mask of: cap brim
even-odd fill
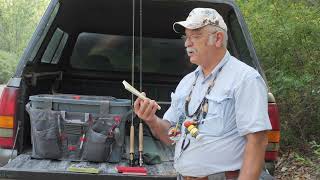
[[[185,32],[183,31],[187,28],[188,29],[196,29],[201,27],[191,26],[191,24],[189,22],[185,21],[178,21],[180,22],[175,22],[173,25],[173,29],[176,33],[180,33]]]

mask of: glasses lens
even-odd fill
[[[188,39],[187,38],[185,35],[182,35],[181,38],[184,42]]]

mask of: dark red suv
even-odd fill
[[[9,81],[3,91],[0,103],[0,160],[3,166],[0,170],[0,178],[31,179],[65,179],[72,178],[89,179],[150,179],[154,178],[165,179],[175,179],[176,174],[173,167],[173,147],[169,147],[154,138],[146,128],[144,135],[145,150],[151,151],[158,154],[161,158],[161,164],[144,166],[149,170],[147,176],[123,175],[116,172],[113,168],[119,164],[105,163],[92,163],[91,165],[101,170],[99,174],[77,173],[66,171],[72,162],[66,161],[42,160],[31,158],[32,145],[31,140],[30,119],[25,107],[31,95],[46,94],[71,94],[101,96],[112,96],[118,98],[131,99],[131,95],[123,87],[121,83],[123,79],[131,83],[132,71],[132,53],[136,60],[134,66],[135,85],[140,84],[139,71],[143,74],[142,89],[147,92],[149,97],[156,100],[163,109],[157,113],[161,117],[170,105],[170,94],[175,88],[182,77],[195,68],[187,58],[182,40],[172,29],[172,25],[176,20],[184,19],[194,7],[210,7],[216,9],[223,17],[228,27],[228,49],[231,54],[254,68],[266,79],[256,54],[250,34],[238,7],[233,0],[196,0],[192,1],[178,0],[145,0],[141,1],[119,0],[115,1],[101,0],[52,0],[47,9],[21,59],[13,76]],[[269,105],[269,115],[273,130],[268,133],[269,141],[265,157],[267,170],[272,174],[278,155],[280,135],[279,116],[276,102],[270,91],[268,95]],[[124,158],[129,153],[127,148],[124,148],[121,164],[125,165],[128,161]],[[135,34],[133,39],[133,2],[135,2]],[[136,50],[132,51],[132,43],[134,39]],[[142,58],[143,69],[139,64]],[[125,129],[130,129],[127,123]],[[127,137],[130,131],[125,131]]]

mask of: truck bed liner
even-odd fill
[[[90,178],[90,180],[101,179],[110,179],[114,180],[131,179],[136,179],[147,178],[144,176],[131,176],[123,175],[117,172],[115,168],[118,165],[126,165],[128,164],[124,161],[119,164],[103,163],[78,162],[64,161],[44,160],[32,159],[30,155],[26,154],[21,154],[14,159],[9,163],[3,167],[0,168],[0,177],[4,178],[25,179],[41,179],[45,178],[46,180],[53,179],[57,180],[66,179],[77,178],[77,180]],[[148,179],[176,179],[176,173],[173,167],[173,163],[171,161],[167,162],[162,162],[161,164],[153,165],[144,165],[147,169],[148,173]],[[100,169],[100,174],[94,174],[76,173],[67,171],[67,168],[73,164],[81,164]]]
[[[119,163],[102,163],[80,162],[67,161],[63,160],[44,160],[35,159],[31,157],[31,152],[27,152],[29,153],[22,154],[18,156],[9,163],[4,166],[0,168],[0,178],[27,179],[40,179],[51,180],[49,179],[59,180],[75,178],[78,180],[88,180],[89,177],[92,180],[100,179],[107,180],[126,180],[128,179],[133,180],[142,178],[146,179],[146,176],[141,176],[125,175],[121,174],[116,171],[115,167],[119,165],[128,166],[128,161],[124,159]],[[161,160],[161,164],[151,165],[144,165],[147,169],[147,179],[163,179],[172,180],[176,179],[176,173],[173,167],[173,161],[174,149],[171,147],[165,145],[157,140],[153,140],[152,137],[144,136],[145,148],[145,153],[158,152],[157,154],[159,155]],[[89,167],[96,168],[100,170],[100,174],[91,174],[70,172],[66,170],[73,164],[80,165]],[[127,146],[125,148],[125,155],[127,155],[129,151],[129,138],[128,135],[125,139],[125,143]],[[136,152],[138,148],[136,143]]]

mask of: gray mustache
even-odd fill
[[[188,47],[187,49],[186,47],[186,52],[189,53],[194,53],[198,51],[194,48]]]

